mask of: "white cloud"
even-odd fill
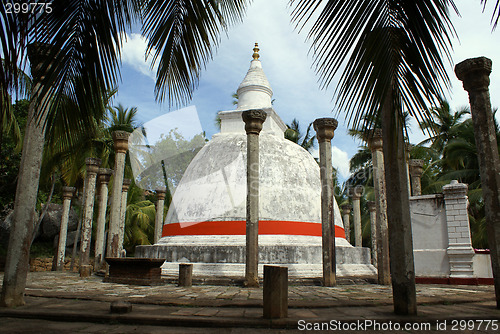
[[[335,146],[332,146],[332,162],[333,166],[337,169],[340,175],[343,179],[347,179],[348,178],[350,174],[349,169],[349,158],[347,152],[344,151]]]
[[[155,80],[156,66],[152,71],[151,66],[152,61],[150,56],[146,61],[145,53],[146,55],[147,41],[142,35],[135,33],[126,34],[126,38],[123,45],[122,52],[122,62],[128,65],[137,71]]]

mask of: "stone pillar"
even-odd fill
[[[492,67],[492,63],[490,59],[483,57],[468,59],[456,65],[455,70],[456,75],[463,83],[464,89],[468,92],[476,146],[478,155],[482,190],[485,208],[485,216],[494,280],[497,308],[500,308],[500,162],[494,122],[491,106],[489,91],[490,75]]]
[[[259,204],[259,134],[262,128],[267,115],[263,110],[255,109],[242,111],[242,117],[245,124],[245,129],[247,136],[247,191],[246,214],[246,255],[245,278],[245,286],[250,287],[259,287],[258,274],[258,238]]]
[[[410,159],[410,154],[413,147],[413,145],[409,143],[405,143],[405,150],[406,166],[406,170],[408,186],[408,196],[411,196],[411,188],[410,171],[410,167],[409,163]]]
[[[352,209],[352,205],[348,203],[344,203],[346,204],[341,205],[342,214],[344,227],[347,241],[350,243],[350,213]]]
[[[115,162],[113,183],[111,203],[110,220],[108,229],[107,252],[107,257],[119,257],[121,248],[119,241],[120,239],[121,197],[123,182],[125,162],[126,153],[128,148],[128,140],[130,133],[123,131],[115,131],[111,134],[113,135],[115,154]]]
[[[164,202],[166,194],[166,190],[167,189],[164,188],[160,189],[156,189],[157,199],[156,211],[155,220],[155,224],[154,237],[153,244],[156,244],[161,239],[162,233],[163,224]]]
[[[368,145],[371,151],[372,158],[374,190],[376,209],[376,227],[377,251],[377,262],[378,284],[385,285],[391,284],[390,270],[389,251],[388,226],[387,215],[387,203],[385,179],[385,174],[383,148],[382,130],[377,128],[372,131],[371,136],[368,141]]]
[[[99,187],[98,198],[98,212],[97,225],[95,245],[94,266],[95,270],[100,269],[104,262],[105,236],[106,213],[107,209],[108,193],[108,184],[110,180],[113,170],[105,168],[100,168],[98,174],[98,183]]]
[[[288,314],[288,268],[286,267],[264,265],[263,306],[263,317],[266,319],[287,318]]]
[[[87,185],[84,196],[85,196],[82,223],[81,245],[80,252],[81,250],[80,261],[80,276],[84,278],[91,269],[81,270],[85,266],[90,266],[90,254],[91,242],[92,226],[96,185],[97,172],[99,171],[99,167],[101,163],[101,160],[96,158],[86,158],[85,162],[87,167],[86,184]]]
[[[467,194],[468,185],[460,183],[456,180],[452,180],[450,184],[444,186],[443,188],[446,216],[448,235],[448,246],[447,251],[450,267],[450,278],[461,277],[473,277],[473,261],[474,251],[471,244],[471,240],[469,222],[467,208],[468,203]]]
[[[320,171],[321,183],[322,188],[321,195],[322,240],[323,286],[336,286],[336,264],[335,241],[335,230],[333,210],[333,185],[332,174],[333,172],[332,161],[331,140],[334,136],[334,132],[338,125],[337,119],[329,118],[319,118],[314,121],[313,125],[316,132],[319,145]]]
[[[192,280],[193,264],[188,264],[183,263],[179,264],[179,271],[178,286],[187,287],[191,287],[192,285]]]
[[[377,233],[376,228],[377,230],[376,223],[376,203],[373,201],[368,201],[367,204],[369,212],[370,217],[371,239],[371,248],[372,264],[377,267]]]
[[[66,187],[66,186],[62,188],[63,194],[63,209],[62,213],[60,229],[58,245],[56,256],[55,270],[59,271],[63,271],[64,264],[66,245],[67,235],[67,231],[70,209],[71,200],[75,192],[75,187]]]
[[[423,165],[424,161],[420,159],[411,159],[409,162],[409,170],[411,182],[411,195],[414,196],[419,196],[422,194],[421,187],[421,177],[423,173]]]
[[[127,205],[127,200],[128,190],[132,181],[129,179],[123,179],[121,198],[120,218],[119,233],[119,256],[121,257],[125,257],[123,252],[124,248],[123,248],[125,228],[126,213]]]
[[[365,189],[359,185],[352,189],[352,193],[353,213],[354,237],[354,247],[362,247],[362,233],[361,218],[360,199]]]

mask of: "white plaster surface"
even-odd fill
[[[446,252],[448,245],[448,236],[443,196],[439,194],[434,195],[418,196],[410,196],[410,208],[411,212],[413,241],[415,270],[416,276],[448,277],[450,270],[448,256]]]
[[[492,268],[490,255],[488,254],[475,254],[473,258],[473,262],[474,276],[478,277],[479,278],[493,278]]]

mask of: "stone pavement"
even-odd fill
[[[493,286],[485,286],[417,285],[418,315],[409,317],[395,316],[392,309],[392,292],[390,287],[371,284],[358,280],[356,284],[339,285],[333,288],[309,285],[289,285],[289,318],[272,320],[262,319],[262,288],[253,289],[227,285],[199,285],[188,288],[179,287],[171,283],[159,286],[135,286],[102,282],[102,277],[94,276],[82,280],[77,273],[61,272],[31,272],[28,277],[26,293],[26,305],[13,309],[0,308],[0,333],[70,332],[79,333],[157,333],[161,332],[188,333],[212,332],[209,328],[218,333],[272,332],[289,330],[298,332],[302,329],[326,328],[352,332],[358,329],[366,333],[382,331],[400,333],[422,333],[425,325],[436,331],[436,325],[443,326],[445,321],[449,332],[466,331],[473,333],[500,333],[500,310],[495,308]],[[110,303],[117,300],[133,303],[133,311],[125,314],[110,314]]]

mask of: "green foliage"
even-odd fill
[[[138,202],[127,205],[126,218],[125,225],[124,246],[128,254],[133,254],[136,245],[148,245],[152,244],[154,231],[155,219],[155,212],[156,212],[154,203],[148,200]]]
[[[316,138],[316,136],[311,134],[312,123],[309,124],[304,135],[301,132],[299,123],[297,119],[293,119],[291,124],[287,125],[287,129],[284,134],[285,138],[297,144],[309,152],[314,149],[314,141]]]
[[[30,257],[35,258],[41,258],[52,257],[54,254],[54,250],[52,241],[40,242],[42,241],[38,241],[34,243],[33,243],[30,250]]]
[[[17,180],[21,158],[21,154],[17,147],[18,145],[15,137],[5,132],[1,143],[0,152],[0,211],[14,202]],[[29,101],[25,100],[19,100],[12,107],[13,113],[20,128],[23,130],[21,134],[23,135],[27,117],[29,104]]]

